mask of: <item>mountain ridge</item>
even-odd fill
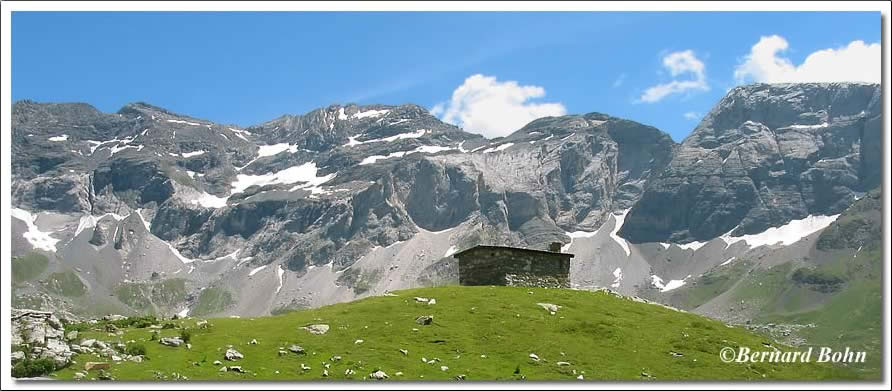
[[[826,214],[825,223],[847,206],[875,176],[873,152],[860,150],[863,141],[880,134],[874,127],[855,129],[860,120],[831,115],[857,109],[867,112],[863,124],[873,121],[872,91],[879,85],[829,84],[823,85],[745,86],[732,93],[741,102],[767,108],[742,110],[725,101],[703,120],[699,136],[677,143],[658,128],[597,112],[536,119],[504,138],[487,139],[444,123],[418,105],[328,106],[242,128],[179,115],[145,103],[127,104],[118,113],[104,114],[87,105],[40,107],[35,102],[15,103],[13,123],[13,203],[30,222],[14,218],[15,256],[36,251],[23,234],[58,240],[46,273],[72,270],[89,287],[88,296],[107,291],[105,307],[124,313],[139,312],[114,292],[130,285],[185,280],[183,294],[159,312],[176,313],[209,306],[200,299],[207,289],[232,297],[216,314],[261,314],[288,308],[314,307],[399,289],[450,283],[457,278],[457,267],[448,254],[480,243],[540,248],[556,241],[575,254],[570,283],[579,288],[609,287],[625,295],[647,295],[657,288],[657,300],[718,264],[753,251],[776,256],[786,251],[798,258],[796,246],[750,246],[743,238]],[[723,195],[782,200],[794,189],[801,194],[842,194],[809,210],[791,202],[762,203],[764,212],[742,217],[722,211]],[[79,308],[78,300],[46,293],[37,279],[22,282],[16,296],[39,293],[52,303]],[[735,184],[738,178],[758,178],[765,183],[782,169],[778,190],[760,193]],[[784,130],[791,135],[806,134],[812,138],[786,140],[771,129],[746,122],[780,120],[792,115]],[[674,221],[669,211],[685,216],[709,211],[720,224],[704,224],[690,218]],[[697,178],[712,178],[695,191],[673,185],[672,178]],[[721,136],[709,135],[721,118],[736,118],[736,126],[720,126]],[[820,104],[770,109],[794,98]],[[800,183],[814,183],[820,175],[822,186],[800,191]],[[94,273],[93,268],[107,263],[121,268]],[[710,229],[694,236],[686,231],[699,227]],[[804,156],[777,162],[779,154]],[[796,234],[805,244],[812,231]],[[812,127],[826,117],[828,127]],[[661,235],[646,234],[659,227]],[[824,110],[828,101],[837,109]]]

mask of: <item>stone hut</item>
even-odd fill
[[[561,252],[561,243],[555,242],[549,246],[549,251],[510,247],[479,245],[454,254],[459,263],[459,281],[461,285],[490,285],[570,288],[569,277],[570,259],[575,255]]]

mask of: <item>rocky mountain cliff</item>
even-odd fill
[[[634,242],[672,241],[679,242],[704,241],[729,232],[734,236],[752,234],[814,214],[829,215],[838,214],[849,206],[853,200],[881,183],[882,159],[882,113],[880,89],[871,84],[759,84],[732,89],[680,145],[667,168],[649,183],[640,200],[630,212],[620,235]]]
[[[453,282],[458,278],[451,253],[478,244],[507,244],[541,249],[554,240],[576,255],[570,272],[573,285],[582,288],[606,287],[631,295],[667,292],[728,259],[752,251],[780,251],[786,246],[757,245],[764,231],[787,229],[800,239],[819,231],[867,190],[879,183],[881,162],[879,86],[858,84],[749,85],[732,90],[681,145],[656,128],[599,113],[541,118],[506,137],[490,140],[444,123],[417,105],[332,106],[243,128],[176,114],[144,103],[129,104],[111,115],[84,104],[46,104],[24,101],[13,104],[12,159],[13,252],[22,266],[35,250],[49,257],[48,265],[15,281],[14,301],[34,307],[53,307],[83,313],[157,313],[258,315],[343,301],[396,289]],[[84,289],[48,289],[73,285]]]

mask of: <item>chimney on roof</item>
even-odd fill
[[[560,242],[551,242],[549,246],[549,251],[551,252],[560,253],[561,251],[562,243]]]

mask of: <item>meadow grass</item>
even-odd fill
[[[723,363],[718,356],[722,347],[746,347],[764,351],[763,343],[771,343],[783,350],[791,350],[752,333],[704,317],[601,292],[537,288],[450,286],[397,291],[395,296],[375,296],[352,302],[266,317],[209,319],[210,328],[197,328],[197,317],[171,321],[191,332],[191,348],[163,346],[151,339],[151,328],[126,328],[121,336],[112,336],[98,329],[83,332],[81,337],[116,342],[134,341],[145,345],[147,359],[141,363],[123,362],[113,364],[109,372],[116,380],[241,380],[320,381],[368,380],[369,373],[382,369],[393,380],[451,380],[462,374],[466,380],[573,380],[582,375],[584,380],[635,381],[705,380],[799,380],[850,379],[858,376],[852,369],[825,364]],[[89,361],[109,361],[86,353],[75,357],[76,363],[53,374],[57,379],[70,379]],[[320,323],[329,324],[330,330],[325,335],[314,335],[301,327]],[[223,358],[229,345],[244,355],[244,359],[232,362]],[[227,366],[240,365],[246,373],[220,372],[216,360]],[[435,317],[431,325],[416,324],[416,317],[429,314]],[[552,303],[562,307],[553,315],[536,303]],[[181,329],[160,329],[162,337],[178,336]],[[307,352],[302,356],[287,351],[295,343]],[[414,300],[416,296],[436,299],[435,306]],[[328,364],[328,377],[323,377],[324,364]],[[280,356],[280,348],[289,353]],[[91,371],[86,378],[96,378]],[[529,358],[534,353],[540,360]]]

